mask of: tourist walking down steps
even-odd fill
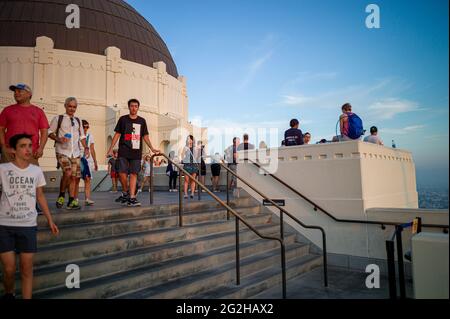
[[[119,177],[122,188],[122,195],[116,201],[131,207],[142,205],[136,198],[137,191],[137,177],[141,169],[142,149],[142,142],[145,142],[153,153],[160,154],[159,150],[154,148],[150,140],[147,124],[146,120],[138,115],[138,111],[141,103],[136,99],[130,99],[128,102],[129,114],[121,116],[115,128],[115,133],[110,147],[107,153],[108,158],[112,155],[112,151],[118,140],[119,142],[118,158],[119,164]],[[128,173],[130,176],[129,185],[127,178]]]

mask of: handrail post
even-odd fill
[[[324,286],[327,287],[328,287],[328,273],[327,254],[327,250],[326,239],[326,235],[324,231],[322,231],[322,240],[323,248],[322,246],[323,252],[323,260],[324,282]]]
[[[226,187],[226,193],[227,203],[228,207],[230,204],[229,187],[229,180],[230,176],[228,175],[230,175],[228,170],[227,170]],[[231,211],[227,210],[227,220],[230,220],[230,212]]]
[[[235,227],[236,245],[236,279],[237,285],[240,285],[240,258],[239,231],[239,219],[236,215],[235,217]]]
[[[198,170],[197,179],[199,183],[201,180],[201,164],[198,164]],[[202,190],[200,186],[198,185],[193,186],[196,187],[197,187],[198,193],[198,199],[200,202],[201,198],[201,192]]]
[[[394,241],[392,240],[387,240],[386,243],[387,261],[388,271],[389,289],[389,293],[390,299],[397,299],[396,282],[395,260],[395,250]]]
[[[405,300],[406,296],[405,278],[404,269],[403,251],[402,240],[402,235],[403,227],[399,225],[400,226],[396,226],[396,230],[397,252],[398,262],[399,282],[400,298]]]
[[[153,195],[154,187],[153,179],[154,177],[153,158],[153,156],[152,155],[150,162],[150,175],[149,188],[150,204],[153,205],[154,201],[154,193]]]
[[[283,218],[284,220],[283,214],[284,214],[282,209],[280,209],[280,236],[281,240],[284,240],[284,222]]]
[[[182,215],[183,207],[183,202],[182,185],[182,173],[180,170],[179,174],[178,179],[179,177],[179,195],[178,193],[179,197],[179,207],[178,211],[179,215],[179,227],[182,227],[183,225]]]
[[[287,291],[286,284],[286,262],[285,249],[284,240],[282,240],[281,243],[281,257],[282,275],[282,295],[283,299],[286,299],[286,289]]]

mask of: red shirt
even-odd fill
[[[0,127],[6,127],[6,134],[5,141],[8,146],[11,137],[17,134],[27,134],[32,135],[33,153],[39,148],[39,129],[49,129],[49,124],[46,115],[42,109],[33,105],[26,107],[15,104],[4,108],[0,115]]]

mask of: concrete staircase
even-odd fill
[[[38,236],[39,250],[35,257],[34,282],[34,298],[248,298],[281,283],[280,249],[279,242],[261,239],[241,224],[240,240],[241,254],[241,286],[235,286],[235,247],[234,218],[226,221],[226,211],[215,202],[202,202],[190,201],[185,205],[184,226],[178,228],[178,206],[174,204],[136,208],[123,208],[82,212],[66,212],[55,215],[55,220],[60,228],[60,237],[52,237],[45,227],[45,221],[40,215]],[[286,254],[288,279],[303,273],[322,264],[322,256],[311,253],[309,243],[298,242],[296,233],[286,225]],[[249,196],[233,200],[233,207],[263,234],[279,236],[279,219]],[[68,274],[65,267],[70,264],[79,265],[81,281],[79,289],[68,289],[65,284]],[[19,281],[15,287],[20,287]]]

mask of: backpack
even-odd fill
[[[350,112],[347,112],[348,122],[348,137],[352,139],[358,139],[363,135],[364,135],[363,123],[360,117],[354,113]]]

